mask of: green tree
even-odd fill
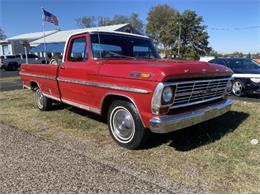
[[[209,36],[206,30],[207,26],[202,24],[203,22],[203,18],[202,16],[198,16],[195,11],[187,10],[185,11],[184,11],[180,18],[181,31],[180,36],[181,41],[180,53],[180,57],[184,58],[199,59],[200,55],[205,55],[209,53],[211,49],[208,45],[209,45],[208,38],[209,40]],[[176,54],[177,50],[176,46],[175,48],[174,46],[174,53]]]
[[[144,31],[143,27],[144,29],[144,25],[142,20],[140,18],[139,20],[139,15],[136,13],[132,13],[130,17],[129,18],[129,23],[140,32],[143,32]]]
[[[163,47],[166,55],[167,56],[183,58],[199,59],[200,55],[205,55],[209,53],[211,49],[208,45],[209,45],[208,39],[209,37],[206,31],[207,26],[203,25],[203,18],[197,15],[195,11],[186,10],[181,14],[176,10],[167,5],[158,5],[150,10],[147,20],[148,22],[146,27],[146,31],[150,37],[154,39],[159,47]],[[181,53],[178,57],[178,50]]]
[[[7,37],[2,29],[0,27],[0,40],[3,40],[7,38]]]
[[[155,7],[152,7],[148,14],[147,21],[146,29],[146,33],[154,40],[157,45],[162,44],[165,49],[167,48],[168,44],[168,40],[165,36],[162,38],[163,34],[164,35],[169,31],[171,30],[167,29],[166,28],[166,27],[171,20],[176,16],[178,15],[178,11],[175,9],[165,4],[161,5],[159,5]]]
[[[86,16],[82,17],[75,19],[78,26],[82,28],[84,28],[95,27],[96,25],[96,18],[93,16]]]
[[[218,57],[222,57],[222,54],[221,54],[214,50],[212,50],[207,54],[210,56]]]
[[[225,56],[230,57],[244,57],[245,55],[241,52],[235,51],[237,52],[230,53],[232,54],[228,54]]]
[[[87,28],[92,27],[100,26],[113,25],[118,24],[129,23],[134,27],[141,32],[143,32],[143,23],[141,19],[139,19],[139,17],[137,13],[132,13],[129,17],[127,16],[120,15],[116,15],[112,18],[105,17],[99,16],[100,17],[90,16],[86,16],[79,18],[76,19],[76,22],[79,27]]]
[[[97,18],[97,26],[104,26],[112,24],[111,23],[111,19],[106,17],[100,16]]]

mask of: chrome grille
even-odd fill
[[[210,101],[221,98],[224,96],[227,83],[230,78],[223,78],[219,79],[203,80],[189,81],[185,81],[183,82],[171,83],[176,86],[174,99],[173,103],[170,108],[175,108],[202,103],[205,102]]]

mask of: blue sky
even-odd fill
[[[0,0],[0,26],[9,37],[15,35],[23,33],[42,31],[41,12],[41,7],[43,7],[60,18],[60,29],[71,29],[78,28],[74,19],[83,16],[99,16],[112,17],[115,15],[129,15],[133,12],[138,13],[140,18],[146,23],[146,18],[151,7],[161,4],[167,4],[182,12],[187,9],[194,10],[204,18],[204,24],[208,25],[208,32],[210,36],[209,42],[211,47],[219,52],[227,53],[237,51],[250,53],[260,52],[260,28],[252,29],[235,30],[234,28],[256,26],[260,26],[260,0],[156,0],[82,0]],[[49,30],[56,28],[51,24],[46,24],[46,29]],[[224,31],[219,29],[224,27]],[[215,31],[213,28],[219,28]]]

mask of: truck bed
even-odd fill
[[[21,67],[20,73],[21,79],[23,82],[24,87],[30,88],[34,86],[35,85],[39,86],[42,92],[47,96],[51,96],[55,99],[56,97],[59,101],[60,99],[60,91],[59,91],[57,78],[58,72],[58,65],[44,64],[22,64]]]

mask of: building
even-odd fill
[[[24,54],[25,51],[23,43],[27,42],[28,43],[29,43],[36,40],[41,38],[44,37],[44,36],[43,32],[36,32],[34,33],[29,33],[23,34],[8,38],[5,40],[1,40],[0,43],[0,56],[3,55],[7,55]],[[47,31],[45,32],[45,37],[46,37],[55,33],[59,31],[57,30],[53,30],[51,31]],[[28,45],[27,47],[28,51],[30,49]]]
[[[6,55],[25,54],[25,49],[23,43],[25,42],[29,43],[27,50],[40,56],[40,57],[52,55],[55,53],[62,53],[64,48],[65,43],[67,39],[71,34],[98,30],[105,31],[115,31],[132,33],[137,34],[143,34],[137,30],[130,24],[126,23],[126,24],[111,25],[107,26],[87,28],[70,30],[61,30],[45,31],[44,35],[43,32],[39,32],[23,34],[12,37],[0,42],[0,55]]]
[[[98,30],[103,31],[112,31],[124,32],[143,35],[142,34],[142,33],[137,30],[131,25],[127,23],[125,24],[111,25],[107,26],[95,27],[79,29],[69,30],[59,31],[51,35],[44,37],[46,38],[41,38],[34,41],[30,42],[30,44],[32,47],[31,52],[32,52],[42,57],[43,57],[43,52],[45,51],[47,55],[51,54],[52,57],[55,53],[62,53],[64,49],[65,43],[68,38],[71,34],[75,34],[83,32],[89,32]]]

